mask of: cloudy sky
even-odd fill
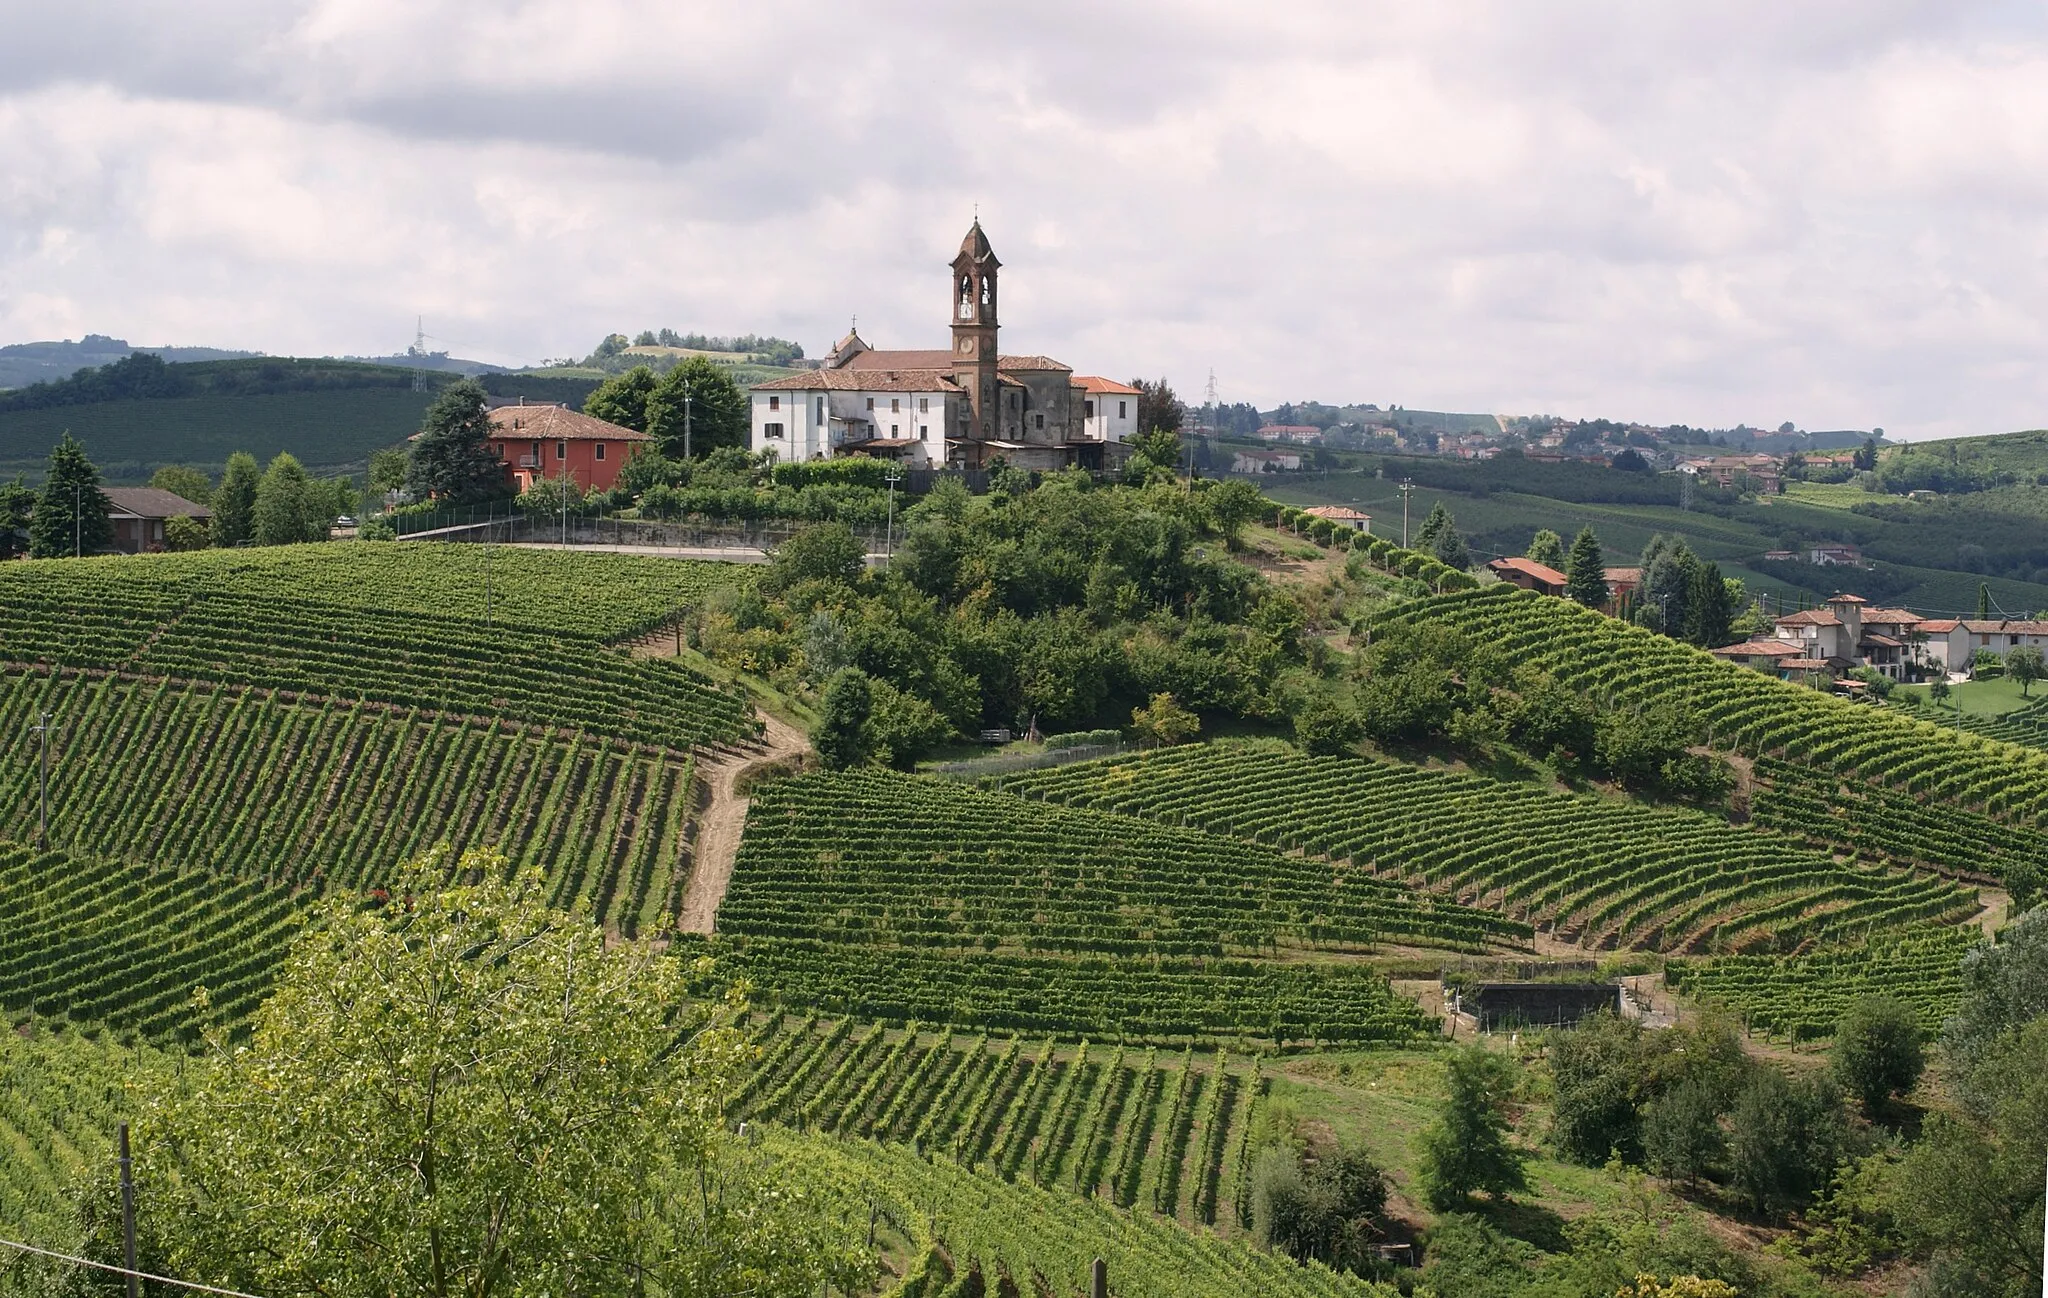
[[[1224,400],[1322,399],[1693,423],[1873,427],[1913,437],[2048,425],[2048,13],[2041,4],[1872,0],[1550,3],[931,3],[442,3],[435,0],[182,0],[178,3],[0,0],[0,342],[109,333],[133,339],[315,355],[393,351],[410,341],[415,314],[455,353],[512,365],[586,351],[604,333],[654,327],[782,334],[820,352],[854,316],[876,346],[944,346],[946,262],[977,206],[1004,264],[1005,350],[1052,353],[1085,372],[1161,375],[1197,395],[1212,368]]]

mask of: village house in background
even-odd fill
[[[985,468],[998,460],[1026,469],[1105,468],[1120,462],[1124,440],[1136,427],[1136,391],[1105,379],[1075,375],[1070,366],[1044,355],[1003,355],[999,347],[999,262],[977,219],[952,262],[949,296],[950,348],[922,350],[873,349],[854,329],[836,343],[817,370],[759,384],[751,392],[751,449],[772,452],[787,462],[854,454],[893,459],[914,467]]]
[[[555,404],[528,404],[522,400],[489,410],[492,427],[490,447],[502,463],[506,482],[521,493],[543,479],[571,478],[584,494],[610,489],[635,450],[656,440],[649,435]]]
[[[1326,520],[1337,526],[1370,534],[1371,516],[1346,506],[1323,505],[1305,508],[1302,512],[1311,517]]]
[[[1925,618],[1906,609],[1874,607],[1854,594],[1836,594],[1820,607],[1778,616],[1769,635],[1713,650],[1716,656],[1790,679],[1818,671],[1840,676],[1860,668],[1871,668],[1895,680],[1924,676],[1954,676],[1969,672],[1980,649],[2002,655],[2019,646],[2048,649],[2048,622],[2007,619],[1996,620]]]
[[[1563,596],[1567,579],[1565,574],[1539,562],[1520,556],[1510,556],[1489,561],[1485,566],[1503,581],[1524,589],[1555,596]]]
[[[1302,466],[1302,455],[1293,452],[1247,449],[1233,451],[1231,472],[1241,474],[1252,474],[1299,471]]]
[[[188,517],[204,523],[211,520],[212,510],[166,490],[146,488],[103,488],[101,493],[108,503],[108,516],[113,526],[112,548],[123,553],[136,554],[163,550],[166,540],[165,525],[173,517]]]

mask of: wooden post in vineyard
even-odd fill
[[[127,1298],[139,1298],[139,1283],[136,1264],[135,1219],[129,1126],[126,1122],[119,1124],[119,1164],[122,1199],[124,1259]]]
[[[1091,1271],[1090,1298],[1108,1298],[1108,1287],[1106,1265],[1102,1258],[1097,1257],[1093,1260]]]

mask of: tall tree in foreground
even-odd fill
[[[2021,685],[2023,697],[2029,696],[2031,684],[2048,676],[2048,666],[2041,649],[2029,646],[2020,646],[2009,651],[2005,659],[2006,674]]]
[[[1590,526],[1584,526],[1570,548],[1565,596],[1589,608],[1603,608],[1609,600],[1609,588],[1606,580],[1604,556],[1598,539]]]
[[[1418,1173],[1431,1207],[1443,1212],[1464,1206],[1472,1194],[1482,1191],[1497,1199],[1526,1189],[1525,1155],[1510,1142],[1507,1106],[1516,1088],[1515,1066],[1509,1058],[1476,1045],[1452,1051],[1446,1058],[1447,1095],[1438,1119],[1424,1132]]]
[[[36,492],[27,486],[22,476],[18,474],[11,482],[0,483],[0,560],[14,559],[28,552],[31,521],[36,498]]]
[[[174,1274],[256,1293],[453,1298],[458,1295],[788,1293],[865,1289],[871,1271],[857,1240],[725,1133],[723,1107],[748,1063],[738,996],[691,998],[689,982],[710,970],[640,942],[611,943],[587,916],[551,909],[539,871],[506,882],[507,862],[494,852],[473,852],[454,863],[444,849],[406,869],[381,909],[336,898],[297,942],[246,1046],[218,1040],[198,1077],[161,1082],[141,1115],[136,1179],[148,1189],[153,1251]]]
[[[221,484],[213,495],[211,532],[213,544],[218,547],[230,547],[250,540],[253,536],[255,501],[261,473],[253,456],[245,452],[235,452],[227,460]]]
[[[83,446],[66,431],[50,455],[48,475],[37,499],[30,530],[30,554],[38,558],[94,554],[106,549],[113,539],[106,498],[100,493],[100,473],[86,455]]]
[[[418,498],[457,502],[488,497],[502,492],[504,469],[488,445],[492,432],[485,390],[475,379],[464,379],[448,385],[428,408],[418,438],[413,442],[406,486]]]
[[[648,403],[658,384],[655,374],[648,366],[640,365],[603,382],[587,397],[583,407],[584,413],[617,425],[643,432],[647,431]]]
[[[252,517],[253,539],[259,545],[295,544],[324,538],[325,528],[315,528],[313,485],[301,464],[290,453],[280,452],[267,467],[258,484]]]
[[[701,356],[690,356],[666,372],[644,396],[644,431],[659,439],[661,452],[670,459],[697,458],[724,447],[746,448],[750,439],[749,401],[724,368]]]
[[[1140,394],[1137,402],[1135,435],[1141,437],[1147,433],[1170,432],[1177,434],[1184,420],[1185,406],[1177,397],[1167,380],[1163,377],[1157,380],[1133,379],[1130,385],[1138,388]]]

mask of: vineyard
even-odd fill
[[[799,939],[721,938],[700,949],[719,958],[721,976],[742,975],[756,988],[756,1003],[780,1003],[900,1023],[915,1021],[1098,1040],[1179,1044],[1212,1038],[1235,1043],[1400,1043],[1436,1036],[1438,1023],[1392,989],[1383,974],[1366,964],[1155,957],[1069,957],[974,954],[926,948],[862,946]]]
[[[1842,1015],[1859,998],[1882,995],[1912,1005],[1929,1034],[1937,1031],[1961,994],[1958,970],[1963,957],[1981,936],[1972,930],[1919,927],[1875,938],[1863,945],[1786,958],[1735,956],[1698,961],[1672,961],[1666,972],[1669,985],[1698,999],[1730,1009],[1754,1029],[1800,1041],[1832,1036]]]
[[[14,1022],[33,1018],[98,1025],[153,1041],[194,1041],[206,1026],[236,1024],[247,1018],[263,998],[304,913],[298,897],[254,879],[228,882],[202,872],[158,869],[0,844],[0,1005]],[[193,993],[203,987],[211,1004],[194,1005]]]
[[[543,732],[464,717],[325,699],[282,700],[239,688],[15,669],[0,672],[0,732],[25,736],[40,712],[49,711],[51,841],[75,852],[300,888],[368,888],[383,872],[445,840],[457,847],[496,845],[514,865],[545,869],[558,905],[587,904],[598,919],[629,934],[674,913],[687,872],[685,831],[691,805],[691,757],[576,733]],[[18,744],[0,762],[0,836],[32,840],[38,817],[37,750]]]
[[[429,614],[567,632],[579,638],[625,639],[662,624],[684,608],[698,604],[713,590],[750,579],[745,566],[584,551],[472,545],[340,542],[157,555],[142,564],[118,557],[9,564],[0,569],[0,606],[31,599],[89,610],[109,600],[117,607],[178,608],[203,591],[236,595],[275,606],[296,602],[390,614]]]
[[[1934,706],[1908,707],[1905,713],[1917,719],[2004,742],[2039,750],[2048,750],[2048,698],[1996,716],[1985,716]]]
[[[1491,944],[1527,945],[1531,931],[1523,924],[1374,879],[1366,871],[1290,856],[1260,845],[1183,829],[1037,804],[967,786],[875,770],[801,776],[767,786],[754,799],[731,885],[718,916],[720,932],[767,937],[811,937],[833,942],[1010,952],[1186,955],[1271,954],[1281,947],[1362,950],[1387,941],[1479,950]]]
[[[768,1129],[762,1147],[829,1197],[849,1220],[867,1220],[871,1211],[920,1251],[940,1244],[964,1272],[971,1262],[985,1268],[989,1293],[996,1291],[996,1276],[1009,1276],[1022,1294],[1086,1294],[1090,1265],[1097,1256],[1107,1262],[1112,1292],[1126,1298],[1185,1298],[1189,1295],[1268,1295],[1272,1298],[1392,1298],[1394,1290],[1228,1239],[1188,1232],[1161,1218],[1121,1212],[1109,1204],[1057,1190],[987,1178],[945,1159],[926,1160],[901,1147]]]
[[[1003,789],[1021,796],[1228,834],[1286,849],[1344,863],[1361,873],[1421,884],[1474,905],[1498,907],[1589,947],[1788,949],[1907,920],[1956,919],[1976,911],[1974,895],[1939,878],[1843,864],[1780,837],[1737,829],[1706,815],[1508,785],[1470,775],[1350,757],[1312,757],[1275,740],[1185,746],[1004,777]]]
[[[397,614],[190,582],[98,581],[36,564],[14,564],[7,569],[36,568],[41,579],[5,590],[0,603],[0,661],[109,669],[147,676],[186,678],[566,727],[676,748],[736,739],[752,729],[743,699],[670,661],[628,658],[594,636],[516,627],[421,611]]]
[[[897,1032],[883,1024],[775,1015],[758,1025],[753,1038],[762,1062],[732,1103],[734,1113],[808,1131],[891,1141],[1017,1181],[1103,1198],[1120,1208],[1142,1206],[1161,1215],[1208,1224],[1250,1214],[1246,1149],[1263,1084],[1260,1060],[1234,1062],[1228,1052],[1161,1056],[1159,1052],[1022,1038],[963,1037],[916,1022]]]
[[[1388,621],[1437,621],[1498,648],[1508,659],[1541,667],[1566,684],[1620,707],[1678,705],[1701,723],[1709,743],[1753,756],[1770,755],[1881,785],[1913,796],[1956,804],[2009,823],[2040,824],[2048,813],[2048,752],[2007,744],[1914,718],[1903,711],[1855,703],[1717,660],[1704,652],[1565,600],[1499,586],[1424,599],[1397,608]]]
[[[0,1035],[0,1220],[10,1228],[8,1237],[75,1243],[78,1230],[76,1202],[71,1193],[74,1181],[109,1153],[115,1127],[127,1114],[126,1085],[139,1075],[163,1065],[159,1056],[146,1048],[125,1048],[75,1033],[41,1031],[25,1037],[11,1031]],[[0,1289],[6,1289],[7,1264],[16,1259],[0,1257]]]

